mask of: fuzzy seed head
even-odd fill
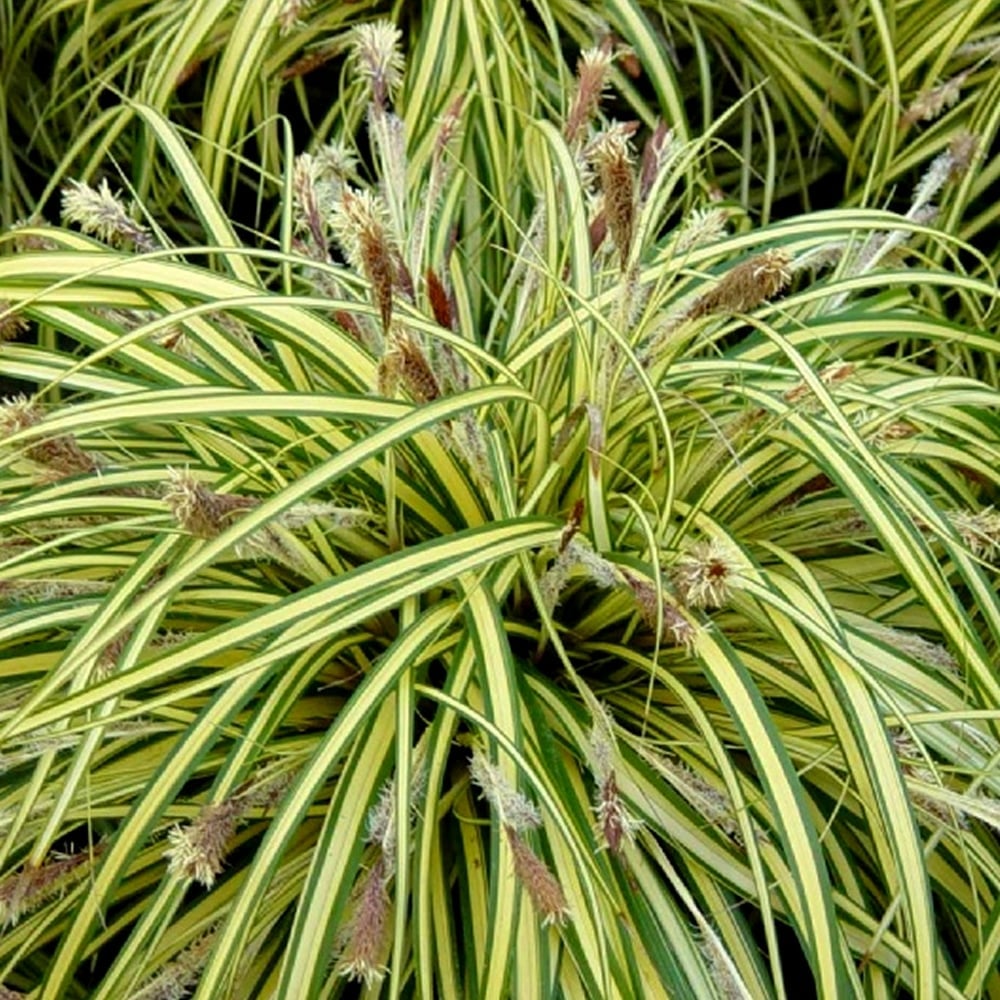
[[[787,251],[780,249],[770,249],[740,263],[726,272],[714,288],[696,299],[688,311],[687,318],[693,319],[716,312],[750,312],[786,288],[791,279],[790,263],[792,258]]]
[[[941,113],[957,104],[961,93],[961,89],[971,72],[967,70],[956,75],[937,87],[921,92],[902,115],[900,124],[911,125],[919,121],[930,121],[938,117]]]
[[[564,129],[565,138],[571,146],[577,144],[582,140],[589,122],[597,112],[606,83],[607,75],[613,60],[612,50],[609,44],[583,50],[577,65],[577,77],[576,86]]]
[[[60,897],[66,890],[86,874],[96,850],[92,850],[71,854],[57,853],[41,865],[27,864],[18,871],[0,880],[0,927],[11,927],[17,924],[22,917],[32,912],[49,900]]]
[[[899,651],[920,663],[957,676],[961,672],[957,662],[944,646],[929,641],[915,632],[894,628],[872,620],[865,620],[859,623],[862,630],[894,649]]]
[[[627,571],[622,571],[622,576],[632,592],[639,615],[646,626],[654,630],[660,627],[660,639],[673,645],[682,646],[688,653],[693,652],[698,636],[699,629],[678,609],[659,593],[652,581],[637,576]]]
[[[611,771],[600,785],[598,790],[595,807],[599,827],[604,841],[613,854],[619,854],[623,848],[624,844],[633,842],[636,832],[641,824],[629,812],[619,793],[615,771]]]
[[[955,510],[948,512],[948,518],[966,546],[973,555],[994,564],[1000,555],[1000,513],[992,505],[977,512],[965,510]]]
[[[658,121],[644,148],[640,168],[639,197],[640,203],[645,203],[650,194],[655,183],[667,164],[673,157],[677,149],[673,131],[663,121]]]
[[[422,348],[408,335],[397,336],[394,350],[399,356],[399,377],[404,386],[415,402],[422,403],[430,402],[440,397],[441,391],[439,382],[426,357]]]
[[[742,843],[741,832],[729,797],[717,789],[684,763],[674,758],[662,757],[643,750],[642,754],[671,785],[708,824],[717,828],[737,843]]]
[[[380,316],[383,333],[388,333],[392,315],[392,299],[394,268],[394,246],[389,234],[388,212],[383,200],[367,190],[355,191],[345,189],[344,194],[335,206],[330,227],[352,266],[367,278],[371,286],[373,299]]]
[[[24,447],[24,453],[31,461],[44,468],[43,477],[47,480],[56,480],[75,475],[92,473],[99,468],[100,463],[97,457],[81,449],[72,435],[64,434],[33,441]],[[43,414],[41,408],[32,400],[23,395],[4,399],[0,407],[0,439],[21,432],[37,425],[42,421]]]
[[[371,92],[372,101],[378,108],[384,108],[392,94],[401,83],[406,63],[398,47],[403,33],[387,19],[374,22],[360,25],[354,29],[354,56],[361,74],[368,80]]]
[[[366,987],[371,987],[382,981],[387,970],[384,963],[388,942],[392,905],[386,886],[392,874],[384,857],[380,855],[371,868],[361,879],[355,891],[352,915],[341,937],[344,943],[337,966],[338,974],[350,980],[364,983]]]
[[[949,144],[948,151],[951,158],[951,170],[949,176],[951,183],[959,180],[970,170],[978,155],[980,147],[979,137],[967,131],[962,131],[957,134]]]
[[[217,933],[217,928],[213,927],[194,941],[171,961],[164,966],[138,991],[130,995],[129,1000],[182,1000],[192,994],[199,980]]]
[[[223,802],[204,807],[194,821],[182,827],[176,825],[168,833],[169,849],[163,853],[168,860],[168,871],[174,878],[185,882],[196,881],[210,890],[223,870],[229,843],[247,806],[237,799],[230,799]]]
[[[24,317],[15,312],[11,303],[6,300],[0,299],[0,343],[13,340],[28,329],[28,324]]]
[[[83,232],[97,237],[112,246],[126,246],[141,252],[147,252],[156,248],[156,242],[145,228],[132,218],[117,194],[112,192],[105,177],[96,189],[83,182],[70,180],[62,191],[62,219],[64,224],[77,223]]]
[[[721,539],[711,538],[696,543],[679,557],[672,570],[672,577],[678,596],[686,606],[699,608],[718,608],[727,603],[734,587],[739,586],[740,564],[735,550]]]
[[[697,208],[692,211],[681,227],[675,246],[678,254],[684,254],[698,247],[717,242],[726,235],[729,213],[725,208],[716,207]]]
[[[478,748],[473,751],[469,766],[471,781],[480,788],[482,795],[497,814],[502,823],[516,831],[523,831],[541,826],[541,815],[537,808],[521,793],[512,787],[498,766],[489,761],[484,752]]]
[[[636,201],[635,183],[629,139],[634,129],[633,125],[615,123],[593,141],[588,150],[590,158],[597,170],[601,190],[603,195],[608,227],[619,254],[620,269],[626,272],[634,234]]]
[[[170,479],[163,489],[163,497],[170,509],[174,519],[182,529],[197,537],[204,538],[215,538],[231,523],[233,518],[257,505],[259,501],[255,498],[212,492],[186,470],[171,469],[169,473]]]
[[[706,961],[713,981],[722,1000],[750,1000],[750,994],[738,974],[732,961],[717,936],[710,928],[706,928],[706,932],[701,938],[700,949]]]
[[[550,925],[563,926],[570,917],[570,911],[563,891],[558,881],[546,865],[532,850],[513,826],[505,825],[504,830],[512,851],[515,874],[522,886],[528,893],[534,907],[541,917],[543,926]]]

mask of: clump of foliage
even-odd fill
[[[977,176],[984,135],[955,128],[927,160],[901,212],[845,207],[754,227],[747,212],[712,197],[713,142],[733,122],[724,115],[697,139],[684,127],[609,117],[610,88],[653,43],[640,22],[587,40],[575,69],[532,80],[539,63],[471,17],[449,36],[430,12],[407,47],[392,21],[363,21],[338,41],[353,85],[306,149],[266,146],[258,169],[280,171],[277,221],[256,241],[237,234],[219,189],[249,162],[230,148],[235,118],[191,144],[153,102],[125,103],[105,120],[141,126],[147,164],[172,177],[177,217],[166,215],[163,188],[136,209],[111,182],[65,181],[59,228],[35,220],[8,233],[0,271],[3,370],[30,387],[0,408],[0,903],[0,990],[44,997],[320,997],[372,992],[434,996],[782,996],[798,990],[804,964],[820,996],[988,996],[997,993],[998,779],[997,426],[994,342],[983,332],[998,308],[989,261],[934,224]],[[938,363],[960,349],[974,364]]]

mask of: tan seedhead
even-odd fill
[[[40,865],[27,863],[18,871],[0,880],[0,927],[13,927],[24,916],[32,912],[49,900],[63,895],[67,889],[85,876],[90,869],[90,863],[102,849],[99,844],[91,849],[72,854],[54,853],[50,859]]]
[[[646,626],[655,632],[658,627],[660,640],[692,652],[698,638],[699,628],[693,623],[663,594],[659,593],[653,581],[636,575],[626,570],[620,570],[622,577],[632,592],[640,618]]]
[[[171,876],[183,882],[196,881],[206,888],[212,888],[217,876],[224,870],[224,860],[228,852],[230,843],[245,809],[237,799],[230,799],[221,803],[209,805],[203,808],[196,819],[183,827],[175,826],[168,833],[169,849],[163,854],[168,860],[168,871]]]
[[[26,319],[14,310],[12,305],[9,301],[0,299],[0,343],[16,339],[19,335],[27,330],[28,326]]]
[[[964,70],[937,87],[921,92],[908,107],[899,120],[901,125],[911,125],[919,121],[932,121],[944,111],[954,106],[959,100],[962,87],[972,71]]]
[[[657,121],[656,126],[644,146],[640,168],[639,195],[639,203],[645,203],[657,179],[674,153],[675,147],[673,130],[662,121]]]
[[[170,469],[168,482],[163,489],[163,497],[170,508],[176,522],[187,532],[201,538],[215,538],[239,515],[257,506],[260,502],[257,498],[213,492],[186,470]]]
[[[696,299],[686,312],[686,319],[692,319],[718,312],[750,312],[785,289],[791,280],[790,264],[791,256],[787,251],[780,249],[771,249],[751,257],[727,271],[713,288]]]
[[[83,232],[97,237],[112,246],[125,246],[141,252],[148,252],[156,249],[158,244],[146,228],[133,219],[117,194],[112,192],[106,179],[102,179],[97,189],[83,182],[70,180],[62,190],[62,219],[64,224],[77,223]]]
[[[499,767],[490,761],[483,750],[474,748],[469,765],[471,781],[480,788],[483,796],[497,815],[501,823],[517,831],[522,831],[539,827],[542,821],[540,812],[523,794],[513,788]]]
[[[613,123],[609,128],[594,139],[587,150],[589,158],[596,168],[603,198],[608,227],[619,255],[620,267],[623,273],[627,271],[634,236],[636,204],[636,187],[629,138],[635,129],[635,123]]]
[[[911,735],[905,729],[895,729],[890,735],[891,742],[899,763],[902,774],[932,788],[940,787],[940,780],[926,764],[926,756]],[[968,827],[968,820],[962,811],[949,804],[946,800],[924,792],[907,782],[907,794],[913,804],[942,824]]]
[[[615,765],[616,761],[616,744],[611,713],[604,704],[597,704],[594,713],[594,720],[589,739],[588,754],[590,768],[598,785],[594,805],[602,838],[612,852],[616,854],[620,853],[625,843],[631,843],[640,824],[631,816],[619,792]]]
[[[588,125],[598,110],[613,59],[612,45],[609,38],[599,46],[587,49],[581,53],[577,66],[577,78],[574,92],[564,128],[564,135],[569,146],[579,145],[585,137]]]
[[[1000,513],[992,505],[977,512],[966,510],[954,510],[947,513],[948,519],[972,554],[989,562],[996,562],[1000,552]]]
[[[63,434],[32,441],[23,447],[26,457],[44,469],[43,479],[56,480],[75,475],[92,473],[98,470],[100,462],[96,456],[83,450],[77,443],[74,435]],[[5,399],[0,407],[0,440],[40,424],[43,418],[43,412],[36,402],[22,395]]]
[[[722,832],[736,843],[742,843],[742,834],[730,797],[708,782],[683,762],[673,757],[662,756],[640,747],[640,753],[671,785],[706,822]]]
[[[373,301],[378,311],[383,333],[388,334],[392,318],[395,247],[390,235],[387,208],[381,198],[364,189],[357,191],[345,188],[343,195],[336,204],[330,220],[334,234],[352,266],[367,278],[371,286]]]
[[[570,910],[561,885],[544,862],[538,857],[513,826],[505,825],[503,829],[511,848],[515,874],[522,887],[526,890],[535,909],[541,917],[543,926],[548,925],[562,926],[570,919]]]
[[[181,882],[195,881],[210,890],[224,868],[224,861],[230,849],[233,836],[252,810],[257,808],[272,809],[293,778],[290,772],[282,773],[248,781],[234,794],[220,802],[205,805],[194,820],[183,826],[174,826],[167,835],[170,846],[164,853],[170,875]]]

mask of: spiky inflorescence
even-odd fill
[[[62,219],[65,224],[77,223],[83,232],[95,236],[112,246],[126,246],[142,252],[147,252],[157,249],[157,244],[146,228],[131,217],[117,194],[112,192],[105,177],[96,189],[86,183],[70,180],[62,190]]]
[[[33,441],[24,446],[24,454],[32,461],[44,468],[44,478],[54,480],[80,474],[94,473],[101,466],[98,457],[83,450],[72,434],[61,434]],[[0,406],[0,439],[7,437],[36,426],[42,422],[43,414],[37,403],[23,395],[12,398],[6,398]]]
[[[86,596],[106,593],[110,587],[109,582],[93,580],[57,578],[24,578],[0,580],[0,599],[18,604],[30,604],[81,596]]]
[[[643,205],[649,196],[657,179],[673,156],[677,148],[673,131],[662,121],[658,121],[643,150],[639,178],[639,200]]]
[[[362,982],[369,988],[381,981],[387,971],[384,963],[388,947],[392,902],[387,890],[387,883],[391,875],[387,859],[381,853],[355,890],[351,917],[341,937],[343,943],[337,966],[338,974],[352,980]]]
[[[168,873],[183,882],[197,881],[209,890],[223,870],[232,837],[253,808],[272,808],[288,786],[292,777],[290,772],[282,772],[262,779],[252,779],[243,785],[237,793],[220,802],[204,806],[194,820],[184,826],[174,826],[167,835],[170,846],[163,854],[168,861]]]
[[[597,704],[594,714],[594,720],[589,739],[589,763],[597,785],[595,808],[602,837],[611,851],[616,854],[620,853],[624,844],[632,841],[639,824],[629,813],[619,793],[615,768],[615,757],[616,745],[611,714],[604,704]]]
[[[895,729],[889,736],[904,776],[910,777],[926,785],[936,787],[940,786],[940,781],[926,764],[926,757],[910,734],[903,729]],[[965,828],[969,823],[962,811],[951,806],[946,802],[913,788],[908,785],[907,790],[911,802],[938,821],[944,824],[956,824]]]
[[[14,311],[12,304],[6,300],[0,299],[0,343],[16,339],[19,335],[27,330],[28,324],[24,317]]]
[[[922,92],[916,97],[903,114],[900,121],[904,125],[911,125],[919,121],[930,121],[937,117],[945,110],[954,106],[959,100],[961,89],[972,70],[965,70],[936,87]]]
[[[729,797],[709,783],[684,763],[671,757],[662,757],[640,747],[640,753],[675,789],[706,822],[721,831],[737,843],[742,843],[742,835]]]
[[[865,632],[884,643],[893,649],[902,653],[921,663],[955,675],[960,674],[960,669],[955,659],[944,646],[930,642],[915,632],[895,628],[873,620],[866,619],[859,622],[859,627]]]
[[[354,58],[362,76],[369,81],[372,103],[380,110],[386,106],[393,92],[401,83],[405,66],[405,61],[398,47],[403,34],[391,21],[382,20],[360,25],[354,29]]]
[[[921,213],[931,208],[931,202],[945,184],[955,182],[965,175],[974,163],[979,147],[979,139],[969,132],[959,132],[954,136],[947,149],[934,158],[914,189],[907,218],[917,221],[924,221]]]
[[[634,234],[636,205],[635,180],[629,143],[629,137],[634,130],[634,125],[614,123],[591,143],[588,152],[590,160],[596,167],[603,196],[608,227],[619,254],[620,269],[624,274],[627,270]]]
[[[587,541],[573,536],[563,547],[539,581],[539,587],[545,607],[551,613],[557,605],[560,597],[568,582],[573,571],[579,569],[590,579],[600,587],[607,588],[615,586],[621,582],[621,577],[615,565],[593,550]]]
[[[544,862],[538,857],[513,826],[504,824],[504,830],[511,848],[516,877],[529,896],[534,907],[541,917],[543,925],[563,925],[570,919],[570,910],[561,885]]]
[[[0,927],[11,927],[18,923],[21,917],[33,911],[50,899],[60,896],[73,884],[81,879],[89,869],[90,863],[100,850],[97,844],[93,849],[72,854],[55,854],[51,859],[40,865],[26,864],[23,868],[0,881]]]
[[[442,396],[440,384],[429,362],[422,347],[408,334],[404,332],[394,338],[393,352],[398,356],[398,371],[400,380],[414,401],[420,403],[430,402]]]
[[[598,47],[593,47],[582,51],[577,66],[577,77],[575,90],[571,101],[564,128],[564,135],[568,144],[572,146],[580,143],[585,135],[588,124],[598,109],[613,58],[612,47],[609,40]]]
[[[183,882],[196,881],[209,889],[214,885],[216,878],[224,870],[224,860],[229,849],[229,843],[236,831],[245,809],[244,805],[237,799],[229,799],[223,802],[204,807],[194,821],[182,827],[174,826],[167,834],[170,846],[163,854],[168,860],[168,872],[175,878]]]
[[[706,608],[718,608],[726,604],[730,598],[733,588],[739,586],[741,566],[735,549],[724,541],[716,537],[697,542],[678,558],[671,571],[671,575],[678,597],[687,607]]]
[[[395,247],[390,236],[387,209],[382,199],[366,190],[354,191],[346,187],[330,219],[332,231],[352,266],[367,278],[371,286],[373,301],[379,313],[383,333],[388,334],[392,316]]]
[[[170,478],[163,490],[163,497],[170,508],[174,518],[181,527],[193,535],[203,538],[215,538],[232,522],[233,518],[260,504],[257,498],[212,492],[186,470],[170,469],[169,474]]]
[[[955,510],[947,512],[947,517],[972,554],[989,562],[996,562],[1000,552],[1000,513],[992,505],[977,512],[965,510]]]
[[[716,206],[693,209],[681,226],[674,245],[676,253],[683,254],[700,246],[717,242],[726,235],[729,212]]]
[[[791,255],[783,249],[771,249],[756,255],[738,264],[725,273],[714,288],[697,298],[685,313],[687,319],[695,319],[715,312],[750,312],[786,288],[791,279],[790,265]]]
[[[217,928],[213,927],[201,935],[171,961],[162,967],[142,988],[130,995],[129,1000],[180,1000],[191,995],[198,982],[217,934]]]
[[[705,959],[720,1000],[750,1000],[750,995],[735,968],[731,958],[716,934],[710,927],[705,927],[700,942],[700,949]]]
[[[693,651],[699,632],[699,627],[693,623],[659,591],[652,581],[622,569],[622,576],[632,593],[641,619],[647,627],[653,630],[660,629],[659,635],[661,640],[683,648],[689,652]]]
[[[540,812],[524,795],[513,788],[498,766],[492,763],[481,749],[477,748],[473,750],[469,765],[471,779],[480,789],[484,797],[497,814],[501,823],[518,831],[522,831],[539,827],[542,821]]]

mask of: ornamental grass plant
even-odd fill
[[[592,997],[1000,997],[1000,675],[996,248],[991,248],[996,34],[978,5],[963,4],[962,32],[925,66],[932,29],[866,2],[829,25],[805,5],[754,5],[791,47],[761,44],[741,5],[685,5],[685,20],[634,3],[606,3],[604,26],[576,5],[433,4],[376,18],[365,5],[189,3],[202,16],[181,32],[159,4],[93,5],[92,17],[33,1],[3,17],[22,29],[3,85],[36,101],[4,110],[52,161],[40,196],[28,157],[5,150],[7,230],[0,238],[0,371],[19,382],[0,412],[0,998]],[[732,103],[708,93],[697,106],[667,44],[692,51],[702,83],[739,48]],[[334,66],[342,84],[323,107],[305,80],[317,66]],[[9,70],[42,52],[57,56],[50,81]],[[846,178],[836,206],[805,211],[830,177]],[[955,97],[930,92],[956,59]],[[828,76],[803,85],[811,58]]]

